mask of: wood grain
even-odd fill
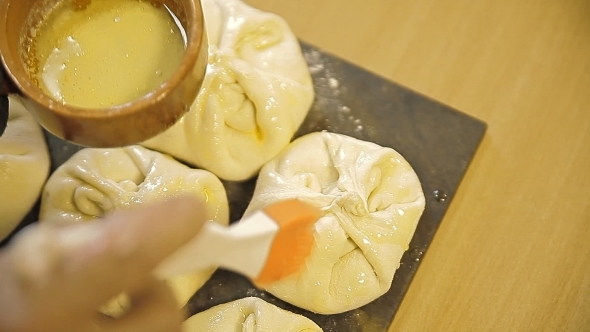
[[[250,5],[282,15],[300,38],[376,73],[486,121],[489,126],[488,132],[392,324],[391,331],[590,331],[590,0],[521,0],[505,1],[483,0],[369,0],[361,1],[339,0],[246,0]]]

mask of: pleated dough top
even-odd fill
[[[269,292],[281,299],[299,307],[322,314],[333,314],[355,309],[374,300],[388,291],[402,256],[407,249],[425,205],[425,200],[419,180],[409,163],[398,153],[392,149],[339,134],[322,132],[309,134],[296,140],[263,167],[260,173],[252,200],[245,213],[247,215],[271,203],[292,198],[297,198],[321,209],[323,214],[315,225],[315,244],[301,271],[267,287]]]
[[[253,297],[248,297],[231,302],[219,305],[202,312],[196,314],[183,323],[183,332],[226,332],[230,331],[251,332],[320,332],[323,330],[309,319],[305,317],[282,309],[259,298]]]
[[[254,176],[262,165],[287,145],[307,114],[314,98],[314,92],[310,74],[297,39],[284,19],[274,14],[255,9],[238,0],[202,0],[209,43],[209,63],[202,88],[190,111],[176,124],[165,132],[143,143],[147,147],[167,153],[190,164],[206,169],[226,180],[241,181]]]

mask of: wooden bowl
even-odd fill
[[[180,65],[171,78],[147,95],[128,103],[101,109],[87,109],[64,104],[55,100],[43,92],[30,77],[22,59],[23,37],[60,0],[0,0],[0,53],[6,73],[20,93],[24,96],[23,101],[28,110],[35,116],[41,125],[56,136],[83,146],[98,147],[113,147],[129,145],[143,141],[160,133],[171,126],[189,110],[201,87],[205,74],[207,63],[208,48],[202,8],[199,0],[151,0],[152,3],[167,5],[178,18],[186,31],[187,39],[186,51]]]

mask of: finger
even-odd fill
[[[202,202],[194,198],[179,198],[133,211],[117,214],[103,220],[88,223],[56,228],[38,236],[38,241],[25,241],[37,233],[35,229],[23,240],[17,241],[13,249],[19,276],[25,286],[37,297],[41,296],[49,304],[44,313],[58,319],[74,315],[81,317],[88,314],[88,309],[95,309],[117,294],[143,282],[158,263],[193,237],[207,218]],[[38,243],[44,243],[40,248]]]
[[[183,315],[172,292],[164,282],[151,279],[143,284],[142,288],[131,294],[131,307],[122,317],[112,320],[101,320],[97,325],[105,332],[180,332],[183,319]]]
[[[129,290],[146,278],[158,263],[196,235],[198,231],[207,217],[202,202],[192,198],[184,198],[129,213],[121,213],[113,216],[104,221],[105,225],[101,236],[93,242],[96,246],[95,252],[89,251],[89,255],[83,252],[76,252],[67,260],[69,269],[77,277],[70,283],[72,291],[85,292],[82,305],[86,304],[101,303],[123,290]]]
[[[59,247],[54,240],[56,239],[56,229],[37,224],[33,224],[22,230],[6,249],[0,252],[0,292],[0,331],[35,331],[43,329],[49,331],[63,330],[68,332],[73,327],[80,327],[88,317],[88,315],[68,316],[68,312],[63,311],[62,304],[69,301],[70,294],[63,290],[63,283],[56,271],[59,264]]]

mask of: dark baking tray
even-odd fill
[[[300,136],[311,132],[325,130],[344,134],[392,148],[401,153],[413,167],[421,181],[426,198],[426,206],[408,250],[403,257],[390,289],[386,294],[365,306],[345,313],[334,315],[318,315],[287,304],[265,292],[255,289],[246,278],[221,269],[192,297],[186,308],[191,315],[216,305],[248,296],[256,296],[285,309],[307,316],[328,332],[362,331],[379,332],[387,330],[420,263],[486,130],[486,124],[481,121],[376,75],[303,42],[302,48],[313,78],[316,95],[312,108],[296,136]],[[225,182],[231,209],[231,220],[239,220],[252,195],[255,184],[254,179],[244,183]],[[52,171],[81,148],[46,134],[52,157]],[[38,203],[21,224],[19,228],[37,219]]]

